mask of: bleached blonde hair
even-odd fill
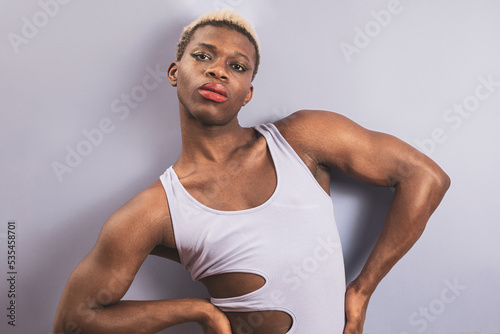
[[[186,46],[188,45],[194,33],[198,28],[209,25],[219,27],[225,27],[236,30],[246,36],[253,45],[255,49],[256,59],[252,80],[257,73],[260,62],[260,53],[259,46],[255,31],[251,25],[243,16],[231,9],[226,8],[224,9],[210,11],[204,14],[184,28],[179,41],[177,45],[176,60],[180,61],[185,51]]]

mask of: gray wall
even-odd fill
[[[1,333],[49,333],[60,294],[72,270],[94,244],[102,224],[113,211],[152,182],[176,159],[181,149],[176,92],[157,71],[164,72],[172,59],[181,27],[205,11],[224,5],[237,9],[255,25],[262,48],[262,66],[255,82],[254,100],[240,112],[240,122],[247,126],[275,120],[303,107],[338,111],[368,128],[390,133],[425,151],[451,175],[453,185],[419,242],[382,282],[370,302],[365,333],[415,333],[500,332],[499,293],[500,264],[498,238],[500,227],[496,212],[499,202],[497,198],[500,130],[500,48],[498,41],[500,3],[495,1],[395,1],[280,1],[246,0],[134,1],[2,0],[0,6],[0,111],[0,178],[0,265],[1,269],[0,326]],[[368,187],[335,172],[332,188],[338,226],[342,237],[348,280],[356,276],[380,229],[393,193],[388,189]],[[192,282],[180,265],[152,257],[142,267],[126,298],[151,299],[206,295],[202,286]],[[16,220],[16,327],[8,326],[7,263],[8,221]],[[187,325],[164,332],[169,333],[199,332],[196,326]]]

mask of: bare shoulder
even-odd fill
[[[335,112],[323,110],[314,110],[304,109],[302,110],[298,110],[286,117],[277,121],[274,123],[278,129],[285,129],[298,127],[302,127],[302,129],[306,129],[313,126],[317,126],[326,120],[336,122],[341,122],[350,121],[347,117]]]
[[[284,118],[276,122],[275,125],[285,139],[298,153],[301,152],[310,159],[314,160],[319,164],[325,163],[324,155],[325,151],[332,155],[339,155],[345,147],[345,143],[353,142],[352,139],[360,137],[369,132],[348,118],[340,114],[334,112],[321,110],[299,110]]]
[[[136,195],[111,215],[104,225],[100,237],[109,238],[111,233],[115,239],[128,240],[133,244],[132,239],[144,239],[138,244],[148,245],[148,247],[159,245],[174,248],[175,244],[173,237],[173,231],[167,198],[160,180],[158,180]]]
[[[335,157],[334,147],[330,144],[335,141],[324,134],[328,133],[331,134],[335,133],[338,135],[337,129],[345,129],[344,123],[349,120],[345,117],[339,114],[332,112],[320,110],[299,110],[284,118],[274,123],[274,124],[283,137],[293,149],[309,169],[321,186],[329,193],[330,177],[330,170],[332,166],[323,158],[324,154],[324,148],[329,145],[329,152]]]
[[[291,141],[306,147],[315,144],[327,135],[330,136],[334,135],[337,136],[349,134],[366,130],[348,118],[338,113],[322,110],[299,110],[284,118],[274,123],[280,132],[287,141]]]

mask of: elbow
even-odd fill
[[[54,334],[71,334],[80,333],[86,329],[82,328],[79,324],[76,319],[70,317],[66,319],[62,319],[58,321],[57,318],[54,324]]]
[[[71,305],[60,306],[57,311],[56,316],[54,322],[54,334],[70,334],[85,332],[91,328],[87,328],[90,321],[94,319],[95,315],[95,310],[89,308],[82,302],[80,306],[76,308]]]
[[[445,190],[445,192],[450,188],[451,184],[451,179],[445,172],[444,192]]]
[[[437,164],[429,164],[426,166],[422,166],[417,173],[413,173],[411,177],[399,183],[407,185],[409,189],[414,188],[412,189],[424,197],[421,198],[432,205],[431,206],[435,209],[451,186],[451,179],[448,174],[443,171]]]
[[[62,334],[77,333],[81,331],[77,325],[72,319],[72,318],[62,314],[58,313],[56,316],[54,323],[54,329],[53,333],[56,334]]]
[[[66,318],[58,312],[54,321],[53,332],[55,334],[66,334],[67,332],[66,330],[67,326],[67,321],[63,318]]]
[[[439,170],[434,174],[438,174],[434,176],[435,181],[435,185],[437,189],[437,190],[441,192],[443,196],[451,186],[451,179],[448,174],[446,174],[443,170],[439,168]]]
[[[428,198],[434,203],[434,209],[441,201],[451,185],[451,179],[441,168],[437,167],[430,170],[426,173],[427,177],[426,178],[424,189],[427,189],[428,194]]]
[[[60,304],[56,312],[56,313],[53,325],[53,333],[56,334],[64,334],[66,333],[65,329],[65,325],[67,321],[67,312],[64,311],[64,306]]]

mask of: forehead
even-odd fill
[[[250,59],[252,59],[255,63],[256,57],[255,48],[248,38],[243,34],[235,30],[228,27],[219,27],[208,25],[196,29],[187,47],[188,48],[195,47],[201,43],[213,45],[218,49],[224,50],[232,53],[236,51],[245,55]]]

